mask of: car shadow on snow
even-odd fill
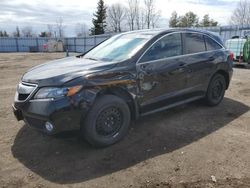
[[[249,107],[237,101],[225,97],[223,102],[218,106],[213,108],[205,106],[198,102],[193,103],[181,106],[142,118],[132,123],[131,128],[127,136],[120,142],[107,148],[100,149],[96,149],[90,146],[79,138],[77,133],[71,132],[58,135],[53,137],[47,136],[26,126],[22,127],[16,136],[12,150],[13,156],[28,168],[43,178],[49,181],[61,184],[66,184],[82,182],[109,174],[132,166],[153,157],[171,152],[192,143],[217,130],[223,127],[249,110]]]

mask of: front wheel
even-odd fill
[[[126,134],[128,130],[130,123],[130,111],[128,106],[125,101],[118,97],[113,95],[104,95],[96,100],[93,106],[87,116],[82,127],[82,133],[87,141],[94,146],[99,147],[103,147],[111,145],[121,140]]]
[[[215,74],[212,78],[209,84],[205,99],[208,105],[210,106],[214,106],[219,104],[222,100],[224,96],[226,88],[226,82],[224,76],[220,74]]]

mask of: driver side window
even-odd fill
[[[175,56],[182,55],[182,49],[181,34],[179,33],[175,33],[177,34],[171,34],[164,37],[151,46],[149,50],[145,53],[140,61],[141,63],[144,62],[152,61],[166,58]]]

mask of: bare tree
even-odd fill
[[[148,29],[152,27],[154,28],[157,24],[158,21],[160,17],[160,11],[156,11],[155,6],[155,0],[144,0],[145,12],[145,22]]]
[[[139,0],[128,0],[128,5],[127,18],[130,29],[130,30],[134,30],[135,29],[136,21],[137,20],[139,20],[139,8],[140,10],[139,5]]]
[[[141,3],[139,0],[137,3],[137,7],[135,13],[136,29],[143,29],[145,24],[145,16],[143,8],[141,7]]]
[[[151,22],[151,27],[154,28],[158,27],[158,25],[161,15],[161,11],[159,11],[155,12],[153,15],[152,13]]]
[[[108,12],[108,24],[112,29],[112,31],[119,32],[121,31],[121,23],[125,20],[128,26],[128,29],[131,30],[149,28],[154,28],[158,26],[159,20],[161,15],[160,11],[156,10],[155,5],[155,0],[143,0],[143,4],[141,4],[141,0],[127,0],[127,4],[126,9],[120,4],[115,4],[109,7]]]
[[[54,30],[54,26],[52,24],[48,24],[47,27],[48,32],[47,32],[49,37],[55,37],[56,35],[56,31]]]
[[[143,8],[140,7],[139,12],[139,16],[137,18],[137,22],[136,20],[137,25],[137,29],[144,29],[145,27],[145,14]]]
[[[241,0],[238,4],[231,17],[231,23],[237,25],[249,25],[250,23],[250,1],[248,0]]]
[[[27,26],[22,29],[22,33],[24,37],[32,37],[33,31],[32,27],[31,26]]]
[[[75,29],[76,35],[79,37],[84,37],[88,36],[89,33],[88,32],[89,30],[86,24],[85,23],[81,24],[82,23],[77,23]]]
[[[121,32],[122,30],[122,24],[124,20],[126,17],[126,8],[122,5],[119,3],[115,3],[117,4],[114,4],[109,7],[108,8],[108,18],[107,16],[108,22],[114,32]]]
[[[55,25],[58,35],[59,38],[62,38],[64,36],[64,32],[65,26],[63,23],[63,19],[61,17],[56,21],[56,25]],[[57,37],[56,35],[55,37]]]

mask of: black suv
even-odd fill
[[[218,36],[210,32],[190,29],[172,29],[166,30],[158,29],[156,30],[146,30],[123,33],[112,37],[97,46],[88,52],[79,56],[66,58],[37,66],[25,73],[18,85],[13,108],[16,118],[37,129],[50,134],[73,129],[79,129],[81,133],[88,142],[95,146],[102,147],[113,144],[122,139],[128,130],[131,119],[136,119],[141,116],[156,112],[185,103],[204,98],[208,105],[213,106],[218,104],[222,101],[225,91],[228,87],[232,75],[233,55],[225,49],[221,40]]]

